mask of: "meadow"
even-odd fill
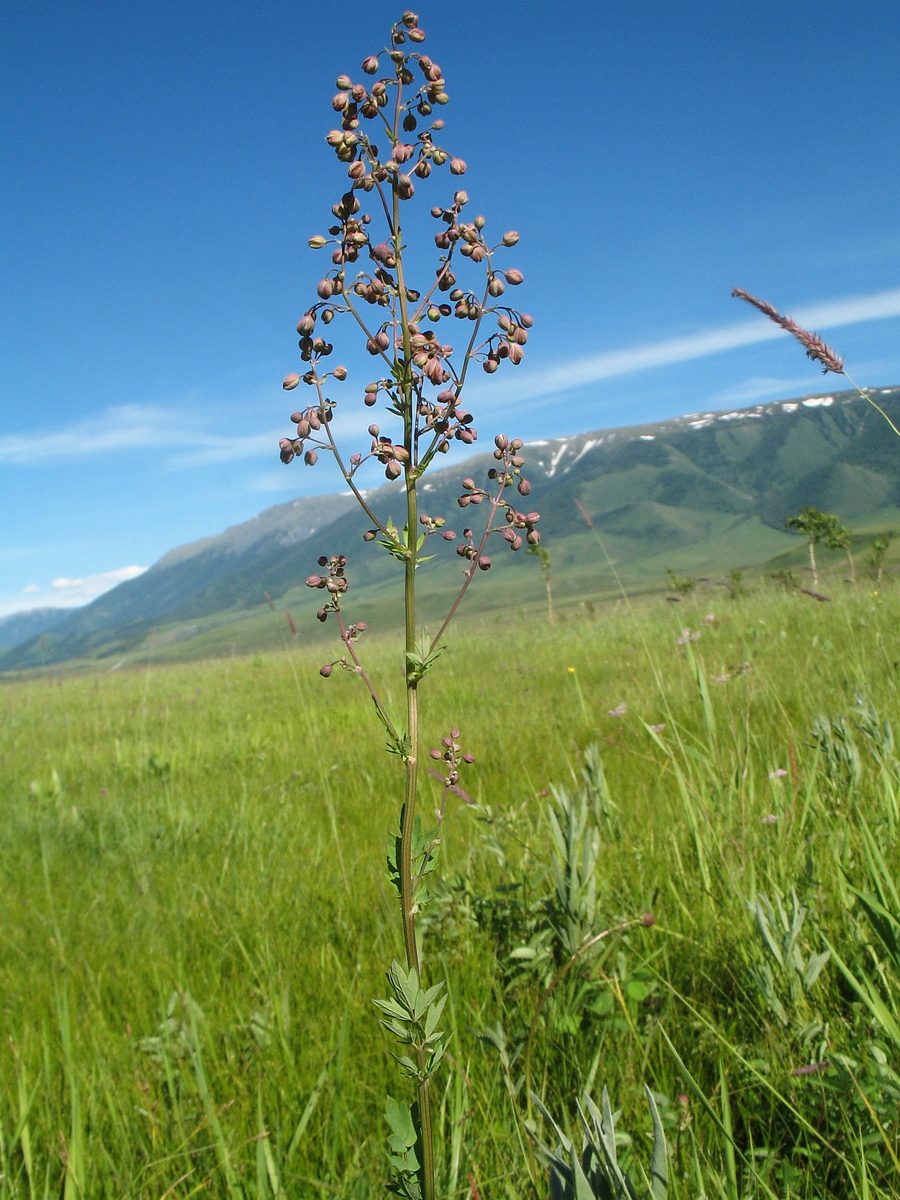
[[[622,1108],[620,1156],[641,1190],[651,1137],[644,1083],[653,1091],[669,1144],[671,1198],[900,1196],[900,850],[900,766],[892,732],[900,660],[900,592],[834,582],[828,604],[760,582],[732,598],[721,588],[596,607],[563,604],[552,629],[540,610],[465,618],[423,688],[425,749],[455,723],[476,761],[460,782],[474,804],[454,796],[422,933],[426,968],[448,979],[451,1039],[438,1082],[439,1194],[483,1200],[547,1196],[546,1170],[525,1125],[551,1144],[555,1136],[528,1098],[532,1090],[578,1142],[575,1102],[585,1090]],[[371,998],[385,994],[384,965],[403,950],[384,871],[386,838],[403,782],[363,688],[351,674],[319,678],[322,648],[304,649],[301,635],[274,653],[186,663],[152,661],[114,672],[46,673],[0,681],[2,935],[0,939],[0,1199],[371,1197],[384,1192],[384,1094],[398,1085]],[[404,699],[395,640],[387,634],[367,645],[367,662],[399,709]]]

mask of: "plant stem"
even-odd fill
[[[403,400],[404,444],[407,454],[404,470],[407,507],[406,526],[406,556],[404,567],[405,647],[407,657],[416,651],[416,582],[418,513],[416,483],[418,476],[416,434],[418,422],[417,399],[410,371],[412,355],[410,321],[404,274],[399,196],[393,193],[393,213],[392,228],[396,261],[402,354],[403,375],[399,382]],[[410,658],[406,657],[407,732],[409,745],[405,766],[405,796],[401,819],[401,840],[399,858],[400,894],[405,952],[408,969],[414,968],[421,979],[420,963],[416,935],[416,886],[412,872],[412,850],[417,800],[419,745],[418,678]],[[421,1164],[420,1180],[423,1200],[434,1200],[435,1190],[434,1156],[430,1087],[426,1077],[416,1083],[419,1144]],[[424,1046],[418,1053],[420,1071],[424,1077],[428,1054]],[[401,90],[398,86],[395,132],[399,131]]]

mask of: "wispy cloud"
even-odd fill
[[[127,404],[112,407],[52,430],[0,436],[0,465],[28,466],[152,450],[162,452],[164,465],[175,468],[253,459],[272,453],[284,429],[242,434],[236,422],[242,407],[246,421],[246,406],[228,404],[228,414],[203,390],[181,397],[177,405]],[[514,399],[518,403],[539,401],[590,384],[702,358],[791,335],[761,317],[677,337],[666,338],[599,353],[493,382],[490,388],[475,384],[472,397],[494,410]],[[793,310],[781,297],[774,297],[803,327],[820,330],[900,316],[900,288],[863,296],[847,297]],[[728,403],[765,394],[757,392],[729,398]],[[787,380],[787,389],[802,384]]]
[[[122,582],[136,578],[148,569],[142,566],[133,565],[80,578],[57,577],[50,585],[54,595],[53,603],[63,606],[73,606],[87,603],[108,591]]]
[[[139,577],[149,568],[133,565],[79,578],[57,577],[47,588],[34,583],[27,584],[18,594],[7,593],[0,595],[0,617],[14,613],[43,607],[64,608],[75,607],[89,603],[121,583]]]
[[[157,405],[133,404],[115,406],[54,429],[49,437],[46,430],[0,436],[0,463],[19,466],[42,466],[55,461],[91,458],[152,450],[170,452],[163,461],[172,466],[196,465],[253,458],[276,446],[280,430],[246,435],[238,431],[220,432],[208,415],[210,406],[206,401],[203,406],[176,408]]]
[[[618,350],[606,351],[543,370],[537,370],[523,377],[520,384],[508,376],[505,384],[484,393],[486,399],[496,404],[514,396],[521,401],[542,399],[586,385],[651,369],[698,359],[791,335],[761,317],[757,320],[747,320],[693,334],[644,343]],[[864,296],[849,297],[788,311],[802,326],[818,330],[900,316],[900,288]]]

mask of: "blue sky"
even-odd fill
[[[274,503],[340,486],[323,459],[314,470],[277,462],[277,442],[293,406],[279,380],[297,367],[295,321],[311,302],[324,265],[306,239],[324,230],[345,178],[326,142],[335,77],[380,49],[403,6],[353,0],[332,9],[275,0],[165,0],[138,8],[104,1],[10,0],[0,56],[0,259],[6,302],[0,337],[0,615],[37,605],[81,603],[181,543],[221,531]],[[536,319],[524,364],[477,380],[468,398],[483,437],[501,430],[535,439],[834,389],[791,341],[729,293],[738,284],[812,325],[847,358],[848,371],[863,385],[900,384],[900,9],[888,0],[856,6],[826,0],[572,3],[485,6],[462,1],[418,6],[427,52],[442,65],[449,89],[444,145],[469,163],[464,187],[497,234],[514,227],[522,238],[507,260],[526,274],[516,298]],[[336,357],[351,369],[344,408],[351,444],[372,415],[353,402],[372,370],[351,328],[333,324]],[[425,238],[433,232],[426,208],[449,198],[458,182],[439,171],[422,187]]]

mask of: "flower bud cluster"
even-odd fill
[[[440,534],[441,538],[446,541],[452,541],[456,539],[456,533],[452,531],[444,529],[446,522],[445,518],[440,517],[434,518],[426,514],[419,515],[419,522],[425,529],[426,536],[430,536],[436,534]]]
[[[368,431],[372,437],[371,456],[375,458],[385,466],[385,475],[388,480],[395,480],[401,475],[404,465],[409,461],[410,455],[406,448],[402,445],[395,445],[391,438],[381,435],[379,426],[371,424]]]
[[[502,498],[502,491],[515,484],[519,494],[524,497],[530,494],[531,484],[520,473],[526,459],[518,452],[524,447],[521,438],[510,439],[504,435],[498,435],[495,439],[495,449],[493,456],[501,465],[488,470],[488,478],[493,483],[499,483],[501,495],[495,501],[498,507],[504,507],[506,528],[500,531],[502,539],[516,552],[525,543],[531,546],[540,544],[540,534],[536,526],[541,517],[538,512],[522,513],[510,502]],[[479,504],[490,498],[489,493],[468,477],[462,480],[463,493],[456,501],[461,508]],[[475,556],[474,544],[470,541],[468,545],[457,547],[457,554],[472,560]]]
[[[316,447],[327,445],[313,436],[322,429],[323,424],[332,420],[334,404],[327,400],[318,406],[313,406],[294,412],[290,419],[296,426],[296,436],[292,438],[282,438],[279,443],[281,460],[285,463],[291,462],[294,457],[302,454],[306,465],[314,466],[318,457]],[[333,373],[336,378],[345,377],[346,371],[342,377],[338,372],[344,368],[337,368]],[[305,444],[307,440],[311,440],[313,444],[307,448]]]
[[[341,128],[330,132],[326,139],[340,161],[348,164],[348,172],[355,185],[366,191],[387,183],[401,200],[410,199],[414,192],[413,178],[426,179],[434,168],[448,164],[452,174],[459,175],[466,171],[466,163],[435,144],[433,134],[443,129],[443,119],[435,119],[417,134],[415,143],[401,138],[392,130],[387,131],[392,143],[389,158],[381,160],[378,149],[360,129],[360,120],[371,121],[391,104],[389,89],[409,87],[415,80],[414,64],[418,65],[423,81],[411,99],[401,104],[402,132],[407,136],[416,132],[420,122],[431,118],[435,106],[442,106],[449,101],[440,67],[426,55],[399,49],[408,41],[419,44],[426,39],[415,13],[409,13],[392,29],[391,48],[387,53],[394,72],[370,84],[356,83],[347,75],[340,75],[335,83],[339,89],[332,99],[332,109],[341,116]],[[380,67],[380,55],[370,55],[361,63],[364,75],[377,75]]]
[[[346,556],[340,555],[330,557],[322,555],[317,559],[318,565],[326,570],[325,575],[313,574],[306,579],[306,587],[327,591],[328,595],[326,603],[317,611],[317,619],[324,622],[329,613],[340,611],[340,597],[348,591],[349,583],[345,576]]]
[[[448,100],[441,68],[428,56],[407,46],[424,40],[416,14],[408,11],[392,29],[390,48],[363,61],[364,82],[354,82],[349,75],[339,75],[331,107],[340,115],[340,126],[325,137],[340,161],[347,163],[349,185],[331,211],[334,220],[326,234],[308,239],[312,249],[331,247],[332,266],[317,285],[318,298],[297,324],[301,360],[312,365],[305,373],[287,375],[282,386],[288,391],[303,383],[321,388],[318,363],[333,352],[333,345],[316,330],[318,322],[328,326],[337,313],[352,312],[364,329],[367,352],[391,365],[390,378],[365,387],[364,404],[372,407],[383,390],[390,410],[401,416],[410,399],[416,408],[416,427],[405,443],[410,452],[422,432],[432,434],[424,462],[449,450],[452,438],[471,445],[478,439],[471,416],[456,407],[465,365],[452,366],[453,349],[426,326],[451,316],[476,324],[464,354],[492,374],[504,360],[520,363],[533,318],[508,306],[493,307],[491,302],[522,281],[522,272],[512,268],[501,269],[494,261],[497,252],[518,244],[518,234],[510,229],[496,243],[485,241],[485,217],[463,218],[470,197],[464,189],[455,191],[451,205],[430,210],[443,227],[434,239],[441,254],[434,281],[424,297],[402,279],[402,239],[391,212],[390,190],[401,200],[413,194],[413,179],[426,178],[434,166],[448,165],[452,175],[463,175],[467,164],[443,149],[434,140],[445,124],[432,110]],[[455,255],[482,266],[487,276],[479,294],[457,286]],[[374,218],[363,210],[364,193],[376,191],[389,228],[383,241],[370,231]],[[356,303],[389,310],[381,324],[366,324]],[[386,155],[380,152],[365,123],[374,119],[389,143]],[[481,318],[496,312],[497,331],[479,344]],[[288,462],[299,453],[293,437],[280,442],[281,460]],[[396,459],[380,457],[391,479],[399,474]],[[425,396],[426,387],[446,388],[450,384],[457,390],[442,392],[435,401]],[[365,460],[356,454],[350,460],[350,473]],[[329,373],[336,379],[347,377],[342,366]],[[314,463],[317,451],[306,448],[303,456]]]
[[[432,760],[443,762],[445,773],[442,780],[446,789],[457,788],[460,779],[459,770],[461,764],[472,765],[475,761],[474,755],[467,752],[461,754],[460,733],[459,729],[451,729],[449,735],[441,738],[441,747],[431,749],[429,755]]]

